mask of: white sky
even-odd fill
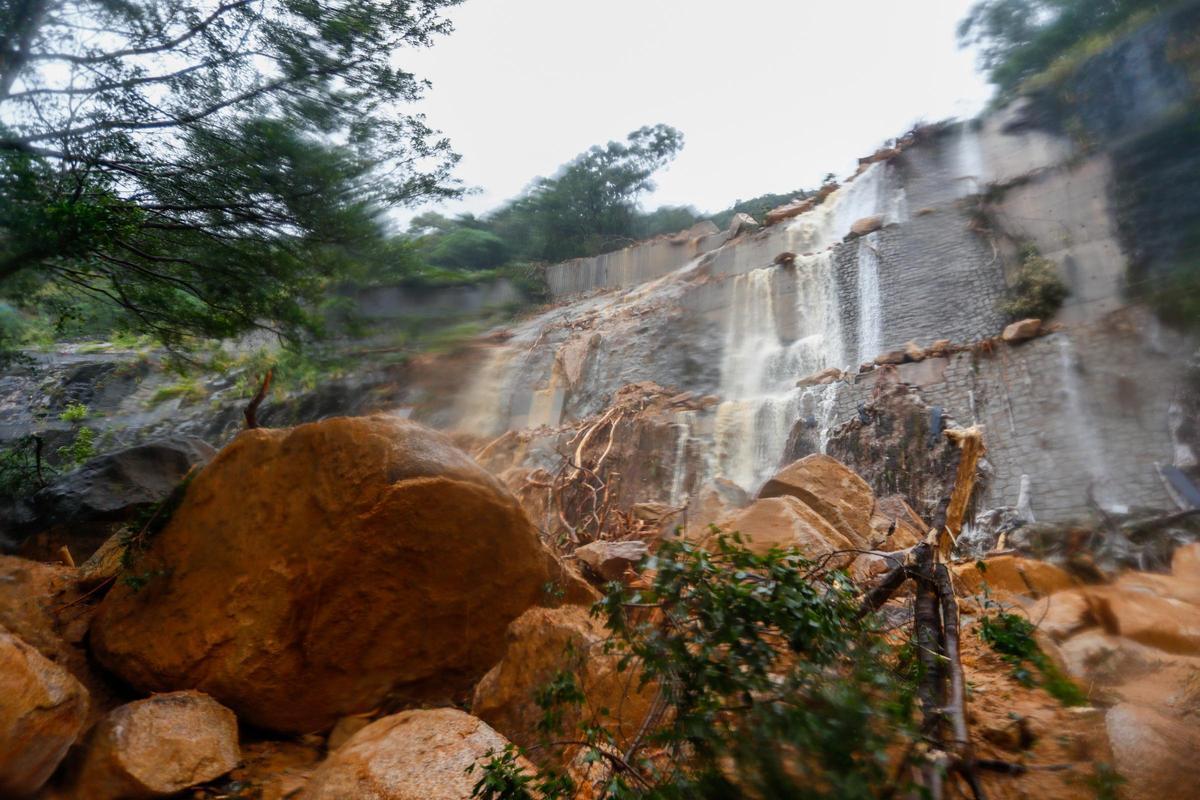
[[[483,192],[439,208],[446,213],[488,211],[521,191],[533,177],[547,174],[589,146],[621,138],[639,126],[661,122],[680,128],[686,138],[682,154],[657,178],[658,190],[644,198],[643,205],[691,204],[707,212],[759,194],[815,186],[828,171],[843,176],[853,170],[857,158],[919,121],[971,116],[981,109],[990,91],[974,68],[974,54],[957,48],[954,28],[973,0],[554,0],[469,0],[448,13],[457,29],[428,50],[404,52],[400,64],[435,85],[420,105],[432,126],[445,132],[462,158],[456,175]]]

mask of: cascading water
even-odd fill
[[[753,492],[777,469],[796,423],[803,420],[812,431],[814,445],[823,447],[835,405],[838,385],[796,388],[797,379],[830,366],[843,366],[856,355],[873,359],[881,341],[878,260],[873,249],[879,236],[873,233],[859,240],[859,353],[846,352],[841,325],[833,249],[861,218],[883,214],[888,224],[906,216],[905,197],[890,189],[886,164],[874,164],[811,211],[779,226],[767,252],[759,240],[735,241],[654,281],[579,301],[514,326],[507,342],[489,355],[460,410],[460,429],[492,436],[512,427],[559,424],[566,392],[586,391],[595,397],[568,396],[571,406],[602,405],[604,397],[631,380],[660,380],[655,362],[645,361],[636,369],[601,358],[586,367],[590,375],[567,386],[554,356],[580,324],[612,339],[642,327],[632,322],[680,306],[692,292],[711,292],[711,277],[723,282],[725,308],[720,318],[722,341],[718,394],[722,399],[712,420],[681,414],[668,492],[673,503],[683,502],[694,480],[721,475]],[[688,471],[689,442],[712,435],[701,476]],[[780,250],[799,254],[790,267],[765,266]],[[674,389],[711,391],[711,387],[680,385]]]
[[[877,234],[873,233],[859,239],[857,251],[858,281],[857,301],[858,319],[857,334],[859,363],[871,361],[881,352],[883,339],[882,320],[882,305],[877,244]]]
[[[983,153],[983,148],[977,131],[973,129],[970,123],[961,123],[954,144],[950,166],[950,177],[955,188],[954,195],[960,197],[979,193],[989,180]]]
[[[801,415],[806,394],[831,392],[830,387],[799,389],[794,386],[799,377],[841,362],[842,341],[831,255],[828,251],[816,255],[798,258],[791,269],[768,267],[733,276],[730,287],[731,297],[725,320],[726,332],[720,383],[724,402],[718,407],[715,428],[716,473],[754,491],[777,467],[792,428]],[[792,305],[785,321],[781,306],[789,301]]]
[[[1103,507],[1112,508],[1119,506],[1112,494],[1113,480],[1107,468],[1108,460],[1099,434],[1100,428],[1099,422],[1086,400],[1079,375],[1078,358],[1068,334],[1057,337],[1062,375],[1062,389],[1069,412],[1066,416],[1070,423],[1070,435],[1075,441],[1075,449],[1084,455],[1083,466],[1095,498]]]

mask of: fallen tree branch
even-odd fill
[[[965,682],[961,660],[959,641],[960,631],[958,606],[948,569],[944,563],[934,565],[934,583],[941,605],[941,616],[946,670],[948,675],[948,682],[943,710],[950,723],[952,750],[957,759],[957,767],[970,787],[976,800],[984,800],[984,794],[975,769],[966,719]]]

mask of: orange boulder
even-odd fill
[[[856,547],[867,548],[872,536],[871,519],[875,506],[875,498],[869,485],[856,473],[835,459],[822,454],[812,454],[790,464],[768,481],[759,492],[758,498],[790,496],[802,501],[823,517],[844,537]]]
[[[546,552],[511,493],[442,435],[394,416],[331,419],[286,430],[253,429],[243,432],[196,477],[172,519],[131,568],[147,578],[140,591],[120,581],[103,601],[91,630],[92,651],[102,664],[141,691],[200,689],[234,710],[243,721],[277,731],[306,732],[329,727],[340,717],[373,709],[387,698],[430,699],[462,694],[502,655],[506,625],[541,598],[548,576]]]

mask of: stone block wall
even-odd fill
[[[1029,474],[1033,487],[1033,510],[1041,521],[1064,521],[1087,513],[1089,488],[1104,507],[1172,507],[1155,465],[1171,463],[1173,454],[1166,410],[1180,388],[1180,362],[1187,344],[1168,332],[1156,331],[1153,321],[1137,313],[1114,316],[1092,326],[1080,326],[1016,346],[999,345],[991,355],[964,353],[899,366],[898,380],[917,386],[928,405],[938,405],[959,424],[979,424],[984,427],[991,473],[983,504],[987,507],[1016,504],[1022,474]],[[859,403],[869,402],[879,371],[859,375],[839,396],[836,417],[840,422],[854,414]]]

